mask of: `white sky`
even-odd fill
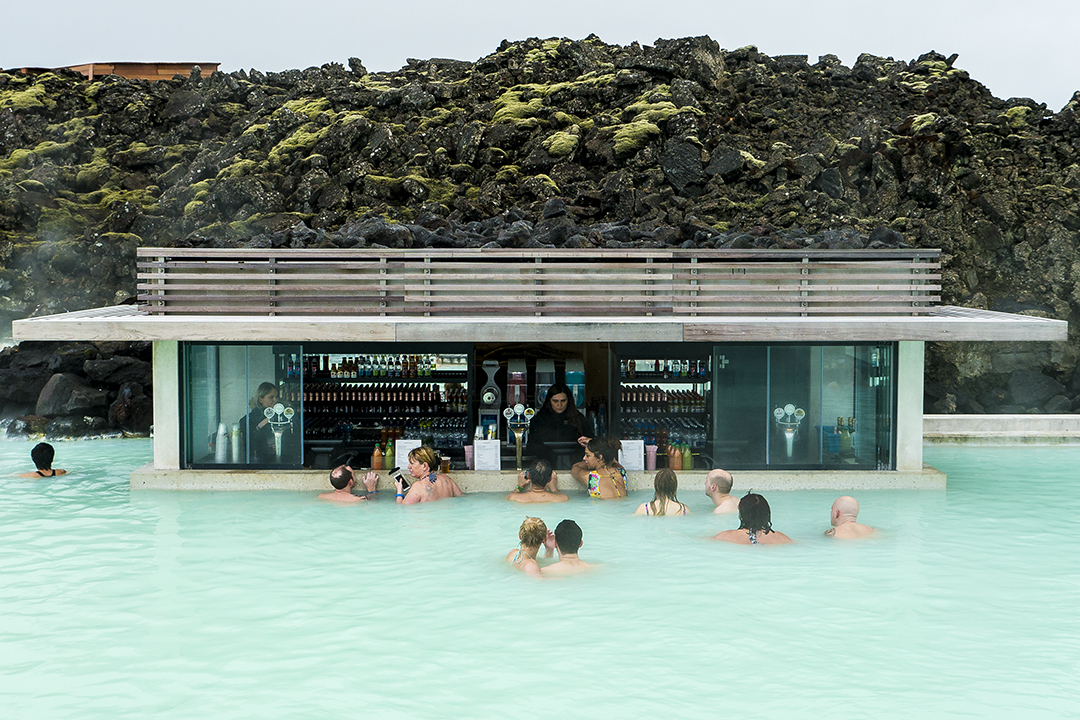
[[[1080,24],[1080,0],[905,0],[890,2],[843,0],[713,0],[590,2],[583,0],[513,0],[374,2],[367,0],[310,0],[306,2],[218,0],[93,0],[40,0],[9,4],[0,33],[0,67],[51,66],[123,60],[221,62],[223,70],[303,68],[358,56],[370,71],[397,70],[410,58],[444,57],[473,61],[494,51],[502,39],[517,40],[533,36],[583,38],[592,32],[613,45],[706,34],[728,50],[751,44],[768,54],[807,54],[811,62],[830,52],[850,66],[862,52],[908,61],[929,50],[961,56],[956,63],[1001,98],[1031,97],[1057,112],[1080,87],[1075,34]]]

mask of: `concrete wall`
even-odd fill
[[[896,437],[897,442],[896,469],[900,471],[919,471],[923,464],[923,401],[925,344],[921,341],[903,341],[898,343],[898,350],[896,380],[897,384],[897,414]]]

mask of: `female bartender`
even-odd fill
[[[529,424],[529,441],[525,452],[554,464],[554,453],[547,443],[587,443],[589,438],[583,437],[585,418],[578,410],[572,399],[570,388],[564,383],[555,383],[549,389],[543,404]]]
[[[255,398],[252,404],[252,409],[242,424],[248,434],[253,462],[261,463],[272,463],[276,461],[275,442],[273,431],[264,413],[265,409],[274,407],[279,402],[279,392],[277,386],[269,382],[263,382],[258,386]]]

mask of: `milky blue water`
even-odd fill
[[[341,508],[299,493],[129,493],[128,473],[151,458],[149,440],[58,443],[57,465],[74,471],[66,477],[28,481],[7,476],[29,468],[29,443],[0,442],[0,470],[5,476],[0,503],[0,716],[7,718],[406,718],[669,717],[1066,718],[1080,713],[1080,542],[1074,529],[1080,510],[1080,448],[967,449],[930,446],[926,459],[949,474],[948,491],[862,491],[863,521],[881,528],[877,539],[843,543],[823,537],[834,492],[771,493],[775,526],[797,540],[793,546],[743,548],[704,539],[736,524],[732,516],[715,516],[699,488],[681,489],[694,514],[685,518],[633,518],[633,504],[579,499],[538,512],[551,525],[572,516],[584,529],[583,559],[603,564],[592,575],[539,582],[510,572],[502,563],[525,512],[497,496],[482,496],[404,509],[387,502]]]

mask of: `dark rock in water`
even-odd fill
[[[49,419],[43,416],[35,415],[27,415],[14,418],[9,425],[7,431],[7,436],[13,438],[25,437],[34,434],[43,434]]]
[[[996,412],[996,410],[1007,402],[1008,398],[1006,391],[1000,388],[994,388],[984,393],[978,397],[978,401],[985,407],[988,412]]]
[[[44,367],[34,368],[14,368],[0,369],[0,399],[8,401],[28,403],[35,403],[42,390],[53,375],[52,371]]]
[[[118,386],[128,383],[137,383],[140,387],[152,385],[152,364],[129,356],[115,356],[110,358],[101,360],[87,360],[84,364],[82,369],[86,376],[97,383],[114,386]]]
[[[98,349],[93,345],[88,343],[74,343],[58,347],[49,360],[48,367],[54,373],[78,373],[82,371],[85,363],[93,360],[99,357]]]
[[[107,397],[104,391],[90,387],[79,377],[70,373],[54,374],[42,390],[38,398],[35,415],[54,416],[80,414],[104,415],[107,405]]]
[[[140,384],[136,382],[128,382],[121,385],[117,398],[110,406],[108,412],[108,426],[118,428],[130,433],[148,433],[153,422],[153,409],[151,399],[145,395]]]
[[[51,420],[44,426],[44,433],[47,439],[59,439],[83,437],[90,435],[96,435],[107,429],[107,422],[104,417],[94,416],[83,416],[72,416],[58,417]]]
[[[1023,370],[1017,370],[1009,377],[1008,388],[1013,403],[1027,407],[1040,406],[1055,395],[1065,394],[1066,388],[1059,382],[1037,371]]]

